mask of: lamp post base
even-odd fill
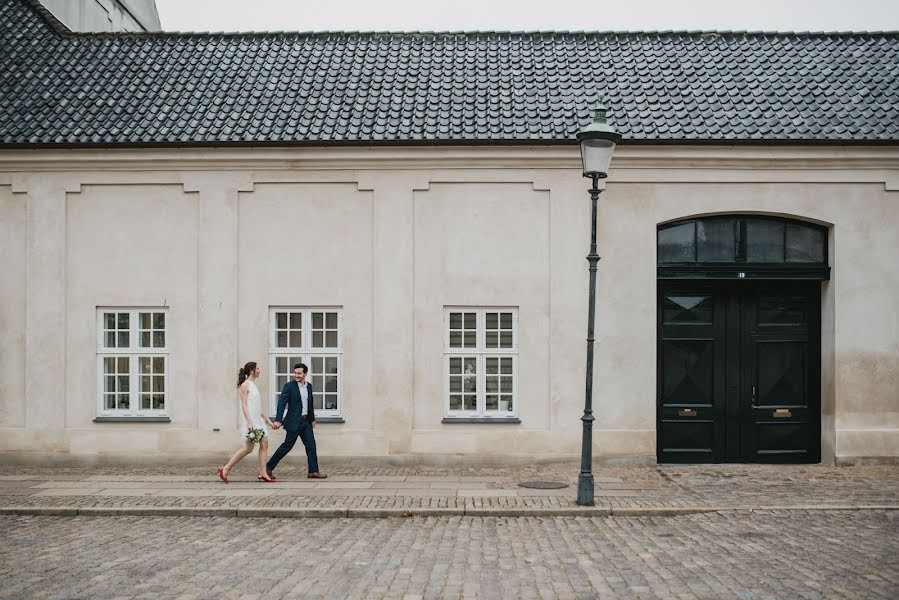
[[[580,473],[578,481],[578,489],[577,504],[581,506],[594,506],[594,478],[592,473]]]

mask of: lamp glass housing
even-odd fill
[[[607,177],[613,151],[616,145],[615,141],[607,138],[597,137],[585,137],[580,140],[581,155],[582,159],[584,177],[591,177],[596,175],[600,178]]]

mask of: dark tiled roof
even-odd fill
[[[743,32],[567,33],[276,33],[254,34],[73,34],[63,31],[28,0],[0,0],[0,143],[5,146],[273,143],[569,143],[589,118],[598,94],[604,92],[612,123],[628,142],[899,142],[899,33],[749,33]]]

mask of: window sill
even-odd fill
[[[327,417],[321,416],[323,417],[317,417],[315,421],[316,423],[320,423],[339,424],[345,423],[345,419],[342,417]],[[275,417],[270,417],[270,419],[273,423],[275,421]]]
[[[445,424],[485,424],[489,423],[510,424],[520,424],[521,420],[516,417],[444,417],[441,422]]]
[[[135,422],[158,423],[170,423],[171,421],[170,417],[166,416],[98,416],[92,421],[96,423],[114,423]]]

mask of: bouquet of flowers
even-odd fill
[[[265,431],[260,428],[249,428],[247,435],[247,440],[254,444],[258,443],[262,440],[265,435]]]

